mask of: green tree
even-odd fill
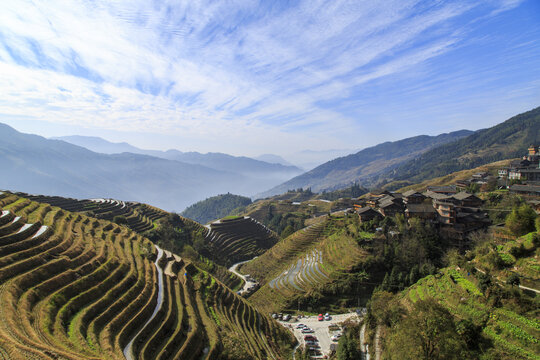
[[[360,354],[358,348],[358,342],[356,338],[352,336],[353,332],[348,332],[339,339],[338,345],[337,356],[338,360],[355,360],[360,359]]]
[[[512,286],[512,287],[521,285],[520,284],[520,279],[518,275],[514,273],[507,278],[506,283],[507,284]]]
[[[388,340],[387,356],[391,359],[407,360],[410,359],[436,360],[443,359],[464,359],[469,357],[466,354],[466,345],[464,341],[457,331],[452,315],[443,307],[433,299],[417,300],[411,313],[394,328]]]
[[[506,226],[514,235],[519,236],[526,234],[530,232],[535,231],[536,228],[535,223],[537,216],[534,210],[527,204],[523,204],[518,207],[514,207],[512,211],[508,216],[505,223]]]

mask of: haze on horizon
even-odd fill
[[[117,142],[126,141],[141,148],[207,152],[211,151],[251,156],[267,153],[285,155],[303,150],[356,149],[420,134],[434,135],[461,129],[477,130],[539,105],[540,91],[540,3],[535,0],[440,1],[390,0],[376,4],[370,1],[261,1],[257,2],[159,1],[78,2],[21,0],[0,2],[0,120],[20,130],[45,136],[90,135]]]

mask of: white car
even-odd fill
[[[309,328],[306,329],[305,327],[301,332],[304,333],[314,333],[314,330]]]
[[[329,314],[325,314],[324,316],[324,320],[326,321],[330,321],[332,319],[330,315]]]
[[[339,339],[339,338],[343,335],[339,333],[334,335],[331,338],[332,341],[338,341]]]

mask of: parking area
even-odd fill
[[[306,343],[304,339],[305,335],[311,335],[315,336],[317,340],[316,344],[317,348],[321,353],[317,358],[321,358],[330,353],[331,344],[337,344],[337,341],[332,341],[332,336],[341,333],[341,327],[339,325],[347,320],[359,321],[360,319],[357,314],[353,312],[353,313],[340,314],[334,315],[330,314],[331,318],[330,320],[319,321],[317,316],[304,317],[297,320],[295,316],[290,322],[280,321],[283,325],[291,330],[300,343],[305,347]],[[298,324],[303,324],[313,330],[313,333],[302,333],[302,330],[298,328]],[[338,325],[339,329],[333,331],[328,328],[332,325]]]

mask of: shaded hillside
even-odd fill
[[[505,159],[521,157],[527,153],[527,147],[540,141],[540,107],[518,115],[502,123],[490,128],[477,131],[465,138],[433,148],[414,159],[399,166],[394,170],[386,172],[380,176],[380,183],[384,184],[393,181],[406,181],[412,184],[428,179],[445,175],[457,171],[477,167],[489,163]]]
[[[228,287],[186,259],[156,247],[147,239],[122,226],[44,204],[37,203],[10,193],[1,193],[0,198],[0,236],[2,240],[0,255],[0,298],[3,304],[10,304],[0,311],[0,355],[9,359],[125,359],[125,352],[132,352],[137,359],[198,359],[205,355],[205,359],[256,359],[281,358],[291,350],[279,347],[292,341],[290,335],[280,326],[232,292]]]
[[[252,204],[250,198],[228,193],[208,198],[192,205],[182,212],[182,215],[203,224],[207,223],[210,221],[222,218],[230,214],[232,210]]]
[[[208,225],[208,230],[205,235],[206,243],[203,253],[207,253],[217,263],[228,267],[237,262],[245,261],[261,255],[279,241],[278,235],[254,219],[247,217],[231,217],[219,220]]]
[[[96,153],[81,147],[57,140],[49,140],[39,136],[19,133],[7,125],[0,124],[0,166],[3,170],[0,180],[0,188],[4,188],[33,193],[58,195],[77,198],[98,198],[103,197],[150,203],[168,210],[182,210],[187,206],[217,193],[233,192],[247,194],[253,193],[264,189],[265,182],[229,172],[212,169],[199,165],[190,164],[143,155],[128,153],[110,155]]]
[[[342,188],[355,183],[362,185],[371,183],[373,178],[398,166],[436,146],[456,140],[471,134],[467,129],[446,134],[431,136],[423,135],[392,142],[387,142],[360,151],[354,154],[332,160],[290,180],[259,195],[264,197],[286,192],[291,189],[311,187],[313,191],[333,190]]]

